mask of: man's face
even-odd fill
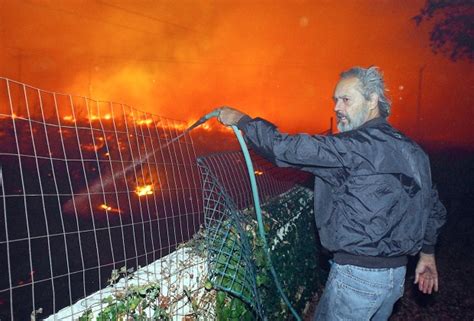
[[[367,121],[369,114],[368,102],[366,101],[359,88],[359,80],[354,77],[353,77],[340,80],[335,89],[334,95],[335,109],[337,120],[337,126],[339,131],[343,132],[358,128]]]

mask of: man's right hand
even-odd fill
[[[230,126],[237,125],[237,124],[242,117],[247,115],[237,110],[230,107],[225,106],[218,109],[219,110],[219,114],[218,119],[223,125]]]
[[[421,252],[417,266],[415,272],[415,279],[414,283],[417,284],[420,291],[426,294],[431,294],[433,290],[436,292],[438,291],[438,275],[437,271],[435,258],[434,254],[426,254]]]

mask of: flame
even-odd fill
[[[94,115],[92,114],[88,116],[88,120],[91,122],[103,119],[104,120],[110,120],[112,119],[112,115],[108,113],[106,114],[102,117],[98,116],[99,115]]]
[[[161,127],[168,129],[173,129],[179,131],[183,131],[189,127],[187,124],[188,123],[173,123],[169,122],[171,123],[163,124]]]
[[[211,129],[211,127],[209,123],[203,123],[205,124],[201,125],[201,128],[207,131],[210,131]]]
[[[149,185],[138,186],[136,187],[135,192],[139,197],[147,195],[149,195],[153,194],[153,185],[151,184],[147,184]]]
[[[109,206],[105,204],[101,204],[100,207],[100,208],[105,210],[108,211],[112,210],[112,207]]]
[[[106,204],[101,204],[99,207],[99,209],[104,210],[107,212],[115,213],[120,214],[121,211],[117,208],[113,208],[110,206]]]
[[[137,120],[136,123],[138,125],[144,125],[148,126],[152,124],[153,122],[153,120],[151,119],[147,119],[143,120]]]
[[[263,175],[263,171],[255,170],[254,173],[256,176],[260,176]]]
[[[161,127],[168,129],[173,129],[179,131],[183,131],[187,129],[191,126],[196,122],[196,119],[192,119],[190,120],[182,123],[180,122],[163,124]],[[196,128],[198,128],[202,130],[209,131],[223,126],[216,127],[207,122]]]
[[[90,151],[89,152],[100,150],[99,149],[102,147],[97,145],[91,144],[85,145],[81,144],[82,149],[86,151]]]
[[[95,142],[97,143],[95,144],[81,144],[81,148],[86,151],[92,152],[93,151],[97,151],[105,146],[105,142],[103,137],[97,137]]]
[[[76,122],[76,119],[71,115],[66,115],[68,116],[64,116],[63,119],[65,121],[72,122]]]
[[[231,127],[222,125],[216,121],[208,121],[196,128],[199,130],[202,130],[208,132],[214,131],[225,132],[231,132],[233,131]],[[185,127],[187,128],[194,124],[196,120],[194,119],[189,121],[188,121],[186,126]]]

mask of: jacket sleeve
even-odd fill
[[[433,186],[431,192],[431,202],[432,206],[429,214],[424,238],[424,242],[421,252],[428,254],[433,254],[435,250],[435,245],[441,228],[444,224],[446,220],[446,209],[439,199],[438,192],[435,186]]]
[[[260,118],[252,119],[245,115],[238,123],[238,127],[244,132],[247,142],[261,155],[278,166],[283,167],[295,167],[312,172],[319,168],[327,168],[329,169],[345,167],[346,162],[344,158],[345,153],[344,146],[333,137],[325,136],[302,134],[292,135],[280,133],[276,127],[267,121]]]

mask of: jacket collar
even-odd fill
[[[381,124],[386,124],[387,122],[387,120],[385,118],[381,117],[376,117],[366,122],[356,129],[360,129],[368,127],[375,127]]]

